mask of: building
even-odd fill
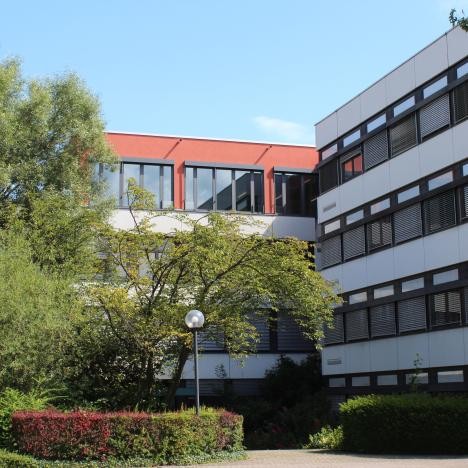
[[[314,147],[252,142],[108,132],[106,136],[120,158],[119,170],[112,172],[101,165],[99,172],[108,182],[109,194],[119,200],[119,206],[113,217],[114,226],[125,229],[133,225],[126,204],[125,189],[127,180],[132,177],[155,195],[156,203],[160,209],[172,208],[187,211],[191,217],[202,217],[207,211],[215,210],[227,213],[250,214],[262,222],[259,232],[277,237],[294,236],[307,241],[313,241],[315,237],[315,214],[318,185],[317,175],[312,172],[319,158]],[[285,354],[298,361],[303,359],[312,348],[311,343],[306,341],[295,324],[288,317],[279,316],[276,329],[270,329],[266,323],[255,322],[261,336],[257,355],[249,357],[243,367],[224,352],[222,344],[202,340],[203,354],[200,361],[200,387],[202,396],[216,395],[223,383],[219,378],[222,373],[237,394],[252,395],[257,392],[259,382],[266,370],[273,367],[280,355]],[[170,216],[158,217],[157,229],[163,232],[171,232],[176,221]],[[192,386],[193,370],[190,361],[183,372],[183,385]]]
[[[318,123],[315,129],[320,161],[318,165],[320,192],[317,202],[317,232],[319,244],[319,267],[325,278],[338,282],[345,303],[334,311],[335,329],[327,330],[322,357],[323,374],[327,377],[330,393],[339,401],[353,394],[376,392],[405,391],[414,380],[429,391],[468,391],[468,216],[468,34],[458,27],[448,32]]]

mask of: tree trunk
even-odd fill
[[[177,389],[179,386],[183,370],[191,351],[190,349],[184,346],[180,352],[177,362],[177,365],[174,371],[168,391],[166,399],[166,403],[169,409],[174,409],[175,403],[175,397]]]

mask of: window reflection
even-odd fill
[[[154,198],[154,207],[159,209],[160,205],[160,167],[155,165],[144,165],[144,188],[152,194]]]
[[[164,209],[173,207],[173,197],[172,182],[173,178],[172,174],[173,168],[169,166],[162,166],[161,169],[163,172],[163,183],[162,204],[162,208]]]
[[[263,178],[263,174],[259,172],[254,172],[253,175],[254,181],[253,179],[254,185],[254,211],[258,213],[264,211],[264,199]]]
[[[301,181],[302,177],[300,174],[284,174],[283,176],[286,180],[286,201],[285,210],[286,214],[293,215],[297,215],[301,214],[301,209],[302,187]]]
[[[251,211],[251,205],[250,182],[250,171],[235,171],[236,191],[236,211]]]
[[[122,199],[121,203],[123,207],[128,207],[132,200],[132,195],[128,192],[130,180],[135,184],[138,185],[140,184],[140,164],[123,164],[123,172],[124,178]]]
[[[299,216],[313,216],[316,212],[316,201],[318,189],[318,182],[317,175],[311,173],[307,174],[291,173],[275,173],[275,205],[277,214]]]
[[[216,169],[216,195],[217,209],[225,211],[232,209],[232,171],[228,170]]]
[[[115,204],[118,205],[120,193],[120,169],[119,165],[107,165],[103,164],[102,167],[102,171],[101,175],[104,186],[104,195],[108,198],[115,198]]]
[[[198,168],[197,171],[197,208],[203,210],[213,210],[213,188],[212,173],[212,169]]]
[[[194,169],[188,166],[185,170],[185,210],[192,210],[195,208],[194,203]]]

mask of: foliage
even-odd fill
[[[338,450],[342,450],[343,440],[343,430],[341,426],[338,426],[334,428],[328,425],[326,425],[318,432],[309,436],[309,442],[306,446],[306,448],[317,449],[326,449],[338,451]]]
[[[27,240],[13,232],[2,232],[0,236],[0,369],[0,390],[10,386],[26,392],[34,388],[38,380],[48,380],[52,386],[60,381],[62,372],[61,364],[66,342],[71,333],[71,325],[82,308],[76,296],[76,292],[66,280],[40,270],[39,266],[32,261],[32,256]]]
[[[51,400],[51,398],[47,392],[35,389],[26,394],[14,389],[8,388],[0,393],[0,447],[9,448],[11,449],[15,447],[14,440],[11,434],[11,416],[15,411],[24,410],[43,410]]]
[[[0,448],[0,466],[6,468],[38,468],[39,464],[34,458],[29,456],[7,451]]]
[[[13,431],[20,450],[36,457],[46,459],[80,460],[85,459],[105,459],[109,457],[124,459],[139,457],[150,459],[159,464],[174,464],[196,458],[213,456],[223,451],[237,453],[242,450],[242,417],[223,410],[203,409],[199,417],[192,411],[154,414],[121,412],[111,413],[82,412],[78,411],[64,413],[50,410],[38,412],[24,411],[13,414]]]
[[[468,431],[466,423],[468,415],[468,399],[454,396],[432,396],[425,394],[409,394],[405,395],[374,395],[358,397],[341,404],[340,409],[340,419],[343,430],[343,449],[351,451],[378,453],[423,453],[464,454],[468,453]]]
[[[254,222],[249,217],[227,216],[212,212],[196,221],[186,215],[151,211],[152,196],[129,181],[129,213],[133,222],[132,229],[118,230],[109,225],[102,226],[99,249],[105,257],[102,272],[105,282],[91,284],[86,292],[93,307],[89,307],[89,322],[101,325],[89,327],[91,343],[102,339],[97,334],[103,329],[103,342],[110,339],[113,349],[119,349],[119,354],[109,353],[107,363],[99,355],[97,363],[90,354],[91,361],[82,363],[87,368],[98,368],[97,374],[108,376],[108,369],[124,366],[129,368],[134,382],[125,381],[126,389],[131,386],[134,390],[126,404],[130,406],[138,405],[142,409],[154,406],[154,396],[158,389],[158,376],[165,372],[173,375],[166,402],[171,403],[179,384],[182,370],[192,350],[192,335],[185,326],[184,317],[187,311],[194,308],[204,311],[207,337],[215,339],[222,333],[228,353],[240,358],[253,351],[259,336],[251,321],[253,315],[269,318],[272,310],[287,309],[309,338],[315,340],[323,335],[322,324],[331,320],[332,304],[339,301],[331,285],[313,269],[307,243],[294,239],[276,240],[259,235],[246,233],[246,228]],[[158,232],[158,222],[169,217],[176,220],[175,226],[182,226],[169,233]],[[77,374],[83,375],[79,361],[75,360],[71,366]]]
[[[461,12],[463,16],[459,17],[457,15],[457,10],[452,8],[449,14],[449,22],[451,23],[452,27],[460,26],[464,31],[468,31],[468,18],[464,16],[465,14],[463,10]]]

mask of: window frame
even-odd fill
[[[341,184],[343,184],[363,174],[364,174],[364,159],[362,150],[359,148],[348,157],[344,158],[340,162],[340,174]],[[344,166],[349,163],[353,164],[352,165],[352,175],[348,177],[345,176],[346,172]],[[356,169],[355,164],[355,160],[359,159],[360,157],[361,163],[361,168],[359,173]]]
[[[306,177],[311,177],[311,184],[315,183],[318,189],[318,183],[317,176],[312,172],[307,172],[281,171],[275,170],[273,174],[274,186],[274,202],[275,214],[282,216],[316,217],[316,209],[315,205],[318,194],[313,198],[309,212],[307,200],[306,185],[305,181]],[[300,177],[300,197],[299,202],[300,208],[299,213],[290,213],[286,211],[287,207],[287,178],[284,176],[291,176],[291,175]],[[281,190],[279,190],[279,183],[281,186]],[[281,203],[277,203],[279,199]]]

